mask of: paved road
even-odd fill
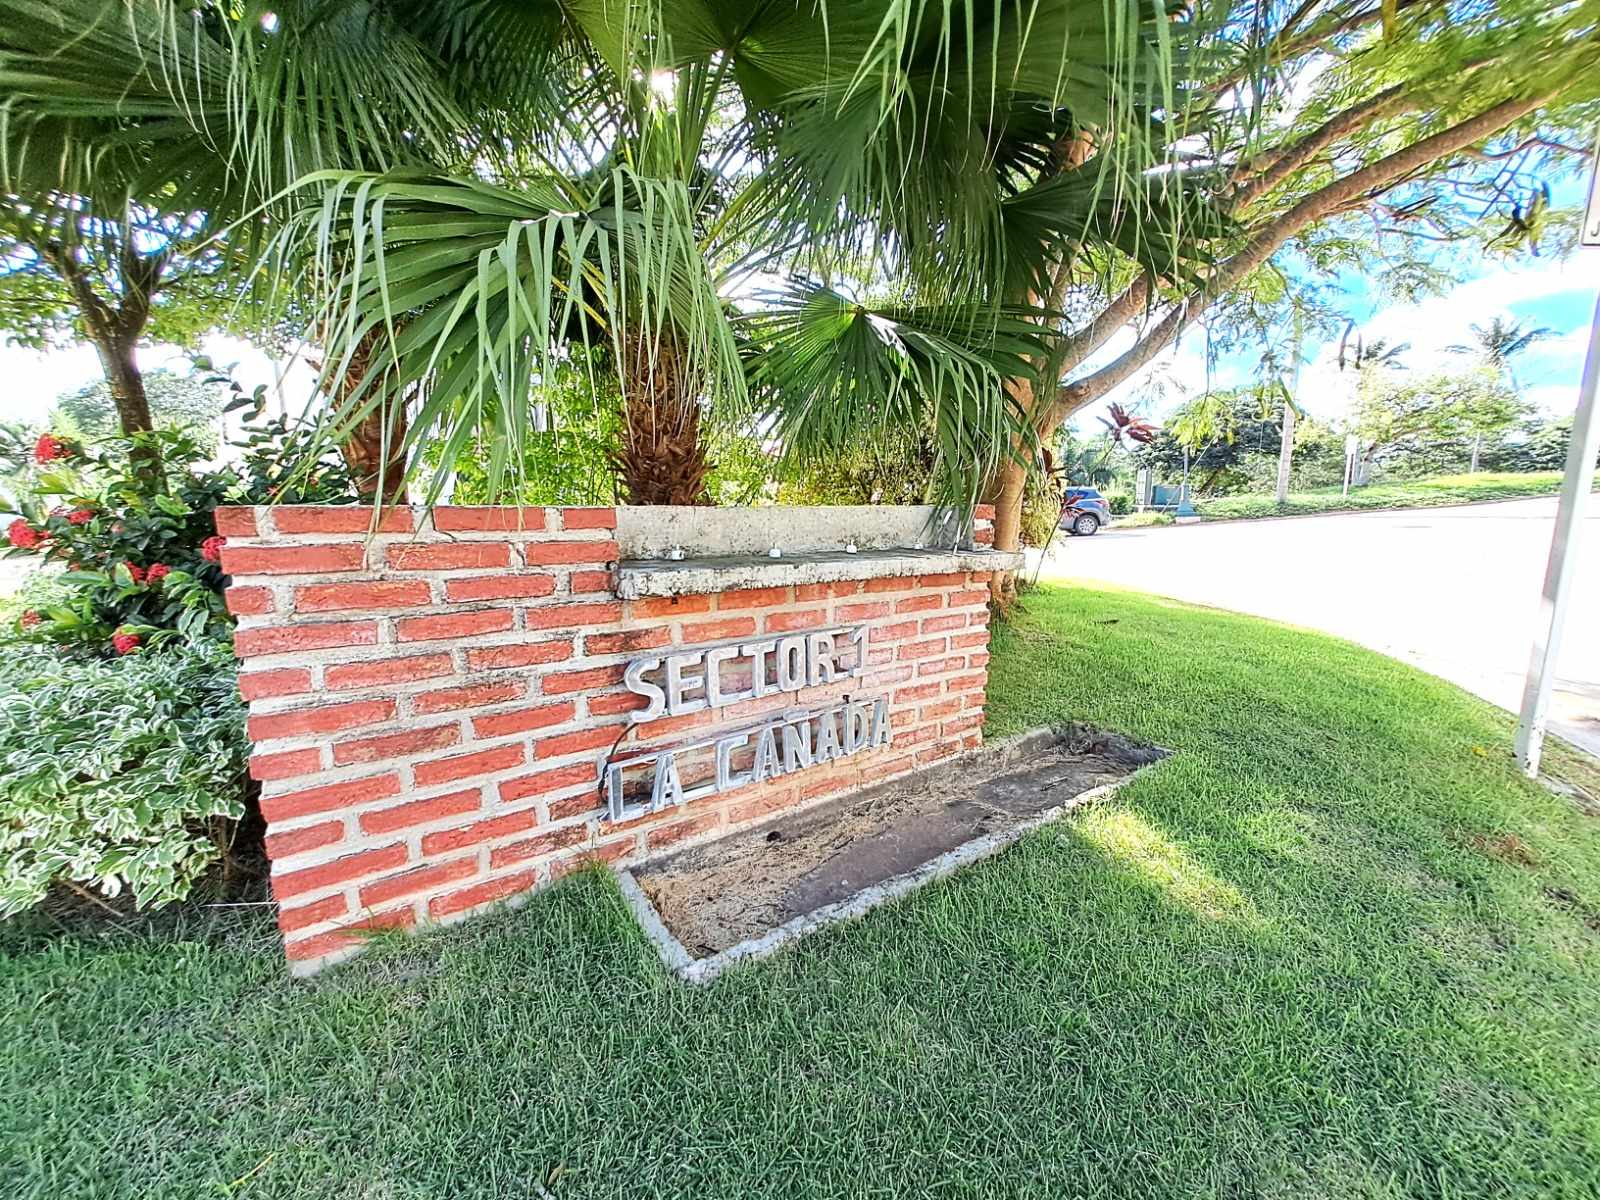
[[[1554,497],[1468,506],[1128,530],[1108,529],[1091,538],[1065,539],[1045,566],[1044,577],[1101,581],[1322,630],[1356,641],[1440,675],[1513,712],[1519,704],[1556,508]],[[1600,755],[1600,513],[1584,522],[1581,566],[1559,667],[1553,729]]]

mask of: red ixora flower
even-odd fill
[[[49,433],[44,433],[37,439],[34,450],[34,459],[36,463],[43,464],[62,458],[69,457],[73,451],[71,445]]]
[[[92,520],[96,514],[93,509],[81,508],[73,510],[67,514],[67,519],[73,526],[83,526]]]
[[[34,549],[44,542],[48,535],[43,531],[34,527],[25,518],[17,518],[10,523],[7,530],[7,537],[12,546],[24,549]]]
[[[141,584],[146,581],[146,574],[145,569],[131,562],[125,562],[124,565],[132,578],[134,583]]]
[[[220,562],[222,549],[226,542],[226,538],[219,535],[206,538],[201,546],[201,557],[207,561]]]
[[[170,566],[159,562],[150,565],[146,570],[144,576],[144,581],[150,584],[155,584],[172,572]]]
[[[19,619],[19,625],[24,630],[28,630],[33,628],[40,624],[43,618],[39,612],[30,609],[23,612]]]
[[[113,648],[118,655],[126,655],[139,647],[140,639],[137,634],[122,629],[113,634],[110,640]]]

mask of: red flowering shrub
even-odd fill
[[[36,466],[21,497],[23,513],[5,530],[11,555],[27,554],[67,568],[54,578],[69,591],[65,602],[39,605],[32,620],[18,619],[14,628],[29,641],[52,643],[98,657],[154,649],[171,640],[226,639],[233,625],[222,600],[221,548],[225,539],[216,535],[212,510],[221,503],[341,503],[356,499],[347,474],[334,454],[311,471],[296,473],[312,444],[280,419],[249,435],[240,465],[219,470],[203,465],[207,455],[187,434],[169,431],[142,433],[87,450],[49,434],[35,444]]]
[[[232,473],[201,468],[202,452],[189,436],[166,431],[139,435],[99,452],[84,452],[48,435],[39,442],[35,457],[51,467],[38,472],[31,489],[36,502],[61,498],[41,519],[17,518],[7,531],[13,554],[27,553],[67,568],[56,578],[70,590],[65,602],[42,607],[31,621],[18,620],[17,629],[31,640],[73,647],[94,655],[123,654],[173,638],[227,637],[232,627],[221,598],[223,578],[215,562],[202,556],[199,548],[214,532],[212,509],[229,498],[236,482]],[[136,448],[148,459],[158,455],[163,468],[159,473],[131,468],[129,451]]]
[[[13,547],[24,550],[35,549],[45,541],[49,534],[34,527],[24,518],[17,518],[10,523],[7,530],[8,540]]]
[[[44,433],[36,441],[34,451],[34,461],[42,465],[61,459],[73,457],[77,454],[77,447],[68,440],[59,438],[49,433]]]

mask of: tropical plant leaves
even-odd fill
[[[343,438],[372,413],[413,406],[406,448],[439,438],[446,442],[445,463],[482,433],[496,449],[488,480],[493,491],[520,472],[533,387],[565,363],[568,343],[606,346],[620,360],[625,337],[654,344],[668,329],[692,366],[691,391],[731,411],[744,409],[744,377],[731,326],[699,248],[684,187],[616,168],[589,197],[557,178],[525,180],[520,191],[418,173],[320,175],[306,182],[307,194],[317,200],[278,239],[285,257],[309,242],[319,249],[304,266],[310,291],[325,298],[318,315],[327,351],[325,382],[343,377],[369,334],[380,338],[377,360],[326,427],[330,438]]]
[[[930,491],[941,500],[970,503],[973,481],[983,477],[1007,455],[1025,422],[1005,382],[1032,376],[1031,361],[1045,355],[1046,332],[1022,314],[947,308],[862,304],[825,287],[797,285],[771,298],[772,305],[743,319],[740,325],[752,344],[750,374],[760,402],[777,413],[777,429],[790,457],[802,460],[840,453],[861,437],[892,430],[932,428],[940,453]]]
[[[338,398],[321,431],[336,441],[378,412],[395,438],[412,410],[404,449],[439,441],[445,464],[471,444],[487,445],[494,476],[517,474],[534,385],[583,347],[647,347],[666,337],[690,376],[678,390],[706,412],[742,420],[753,391],[800,454],[840,442],[852,420],[937,429],[942,470],[964,475],[964,491],[1025,433],[1004,381],[1030,379],[1058,320],[1040,286],[1046,270],[1083,244],[1112,249],[1174,278],[1195,256],[1172,247],[1178,228],[1201,230],[1183,186],[1145,173],[1162,133],[1149,114],[1174,111],[1172,83],[1188,26],[1137,0],[745,2],[738,0],[253,0],[239,5],[112,5],[62,0],[44,33],[25,44],[0,34],[0,76],[23,100],[0,111],[5,146],[35,151],[62,129],[88,154],[126,153],[185,202],[273,228],[253,284],[267,320],[296,323],[321,347],[325,390]],[[820,280],[769,296],[760,315],[734,318],[750,277]],[[1047,185],[1067,141],[1095,127],[1093,162]],[[0,0],[0,19],[43,17],[43,0]],[[853,305],[848,293],[893,297],[894,307]],[[375,370],[349,374],[376,341]]]

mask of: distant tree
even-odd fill
[[[1353,369],[1357,371],[1368,368],[1405,369],[1403,357],[1411,348],[1409,343],[1391,343],[1385,338],[1380,337],[1367,341],[1353,320],[1346,322],[1339,343],[1336,359],[1338,369],[1342,371]]]
[[[1105,488],[1111,485],[1117,477],[1117,467],[1112,457],[1110,444],[1081,443],[1073,439],[1066,447],[1053,455],[1053,468],[1067,487],[1084,487]]]
[[[224,390],[202,374],[181,375],[161,367],[144,374],[144,384],[153,427],[187,432],[209,452],[214,453],[220,441],[220,421],[227,396]],[[109,382],[103,380],[59,396],[50,416],[51,429],[93,442],[113,436],[120,431],[119,415]]]
[[[1376,338],[1370,342],[1359,345],[1355,359],[1357,367],[1379,367],[1398,370],[1406,368],[1402,358],[1411,348],[1409,343],[1389,343],[1386,339]]]
[[[1150,445],[1138,449],[1131,459],[1138,466],[1152,468],[1157,477],[1170,480],[1181,477],[1187,468],[1194,494],[1209,494],[1238,487],[1247,458],[1256,454],[1278,454],[1282,437],[1271,397],[1259,386],[1213,390],[1176,408]]]
[[[1564,469],[1569,449],[1574,421],[1571,415],[1560,417],[1535,417],[1526,419],[1483,450],[1482,463],[1488,470],[1514,472],[1557,471]]]
[[[1485,366],[1458,373],[1436,373],[1419,379],[1400,381],[1388,376],[1363,379],[1358,394],[1353,426],[1361,444],[1357,478],[1365,482],[1375,465],[1406,460],[1436,462],[1440,457],[1457,456],[1459,462],[1476,439],[1495,437],[1514,425],[1526,410],[1496,371]]]
[[[199,215],[169,212],[133,201],[126,192],[91,198],[65,191],[32,197],[0,196],[0,335],[13,344],[42,348],[82,340],[96,349],[121,433],[127,434],[155,428],[144,374],[138,363],[138,348],[156,341],[192,348],[201,334],[219,324],[228,308],[217,248],[206,244],[205,220]]]
[[[1520,322],[1507,320],[1497,314],[1486,327],[1475,323],[1470,325],[1474,338],[1473,344],[1457,344],[1450,347],[1453,352],[1478,355],[1483,363],[1507,380],[1514,395],[1521,392],[1510,361],[1537,341],[1554,335],[1555,331],[1546,327],[1527,328]],[[1484,434],[1478,433],[1473,439],[1469,471],[1476,473],[1478,469]]]

